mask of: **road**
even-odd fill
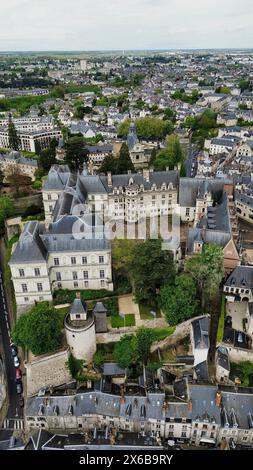
[[[18,418],[22,418],[23,414],[22,409],[20,408],[18,395],[16,394],[15,373],[15,369],[12,358],[10,346],[10,333],[9,318],[5,296],[3,284],[2,273],[0,269],[0,333],[1,349],[4,355],[3,360],[4,361],[7,379],[8,390],[9,404],[7,415],[8,420],[10,420]],[[13,432],[9,430],[0,430],[0,440],[4,440],[10,438]]]
[[[191,139],[191,135],[189,135],[189,144],[188,148],[187,159],[185,164],[186,168],[186,176],[189,177],[195,177],[196,175],[197,167],[196,162],[196,158],[198,151],[199,150],[194,149],[192,145]],[[194,162],[194,166],[193,168],[193,164]]]

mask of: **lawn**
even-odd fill
[[[224,330],[225,314],[225,296],[222,296],[221,307],[221,309],[219,319],[217,334],[217,343],[220,343],[223,339]]]
[[[154,341],[161,341],[172,334],[173,334],[176,328],[175,326],[170,326],[172,327],[162,328],[155,328],[152,330],[154,335]]]
[[[140,314],[141,319],[151,319],[160,318],[161,316],[161,312],[159,308],[157,307],[155,308],[151,306],[147,306],[142,304],[139,304],[139,308]],[[149,312],[152,311],[152,310],[156,312],[156,317]]]
[[[125,322],[124,324],[124,319],[119,316],[120,315],[115,315],[111,316],[111,324],[112,328],[124,327],[124,326],[128,327],[131,326],[135,326],[135,315],[133,314],[129,314],[125,315]]]

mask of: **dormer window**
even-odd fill
[[[132,185],[133,184],[133,180],[132,176],[129,180],[129,185]]]

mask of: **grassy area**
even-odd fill
[[[172,334],[173,334],[176,328],[175,326],[171,326],[173,327],[161,328],[155,328],[152,330],[154,335],[154,341],[161,341]]]
[[[23,96],[10,98],[0,99],[0,111],[8,111],[12,109],[15,109],[22,114],[27,113],[30,109],[30,107],[35,105],[39,105],[46,101],[49,97],[49,95],[44,95],[42,96]]]
[[[59,317],[59,324],[62,329],[64,325],[64,319],[69,310],[69,307],[62,307],[64,308],[56,309],[56,310]]]
[[[111,317],[111,324],[112,328],[124,327],[124,326],[128,327],[129,326],[135,326],[135,315],[133,314],[128,314],[126,315],[125,316],[125,322],[124,324],[124,319],[118,315],[115,315]]]
[[[252,387],[253,385],[253,364],[249,361],[245,361],[238,364],[234,363],[230,363],[231,372],[231,376],[235,378],[237,376],[240,380],[242,385],[248,387]]]
[[[154,315],[153,315],[149,312],[152,311],[152,310],[156,312],[156,318],[160,318],[161,316],[161,312],[159,308],[160,307],[153,308],[155,307],[150,306],[142,305],[144,304],[139,304],[139,308],[140,314],[141,319],[153,319],[155,318]]]
[[[217,343],[220,343],[223,339],[224,330],[225,316],[225,297],[223,294],[221,304],[221,309],[219,319],[217,334]]]

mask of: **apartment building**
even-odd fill
[[[21,131],[17,130],[17,133],[20,139],[21,146],[21,150],[25,151],[36,152],[36,144],[39,144],[41,149],[49,148],[50,142],[53,138],[58,140],[62,137],[60,129],[54,128],[48,130],[48,129],[36,131]],[[0,147],[5,148],[9,148],[9,137],[8,128],[4,127],[0,129]]]

